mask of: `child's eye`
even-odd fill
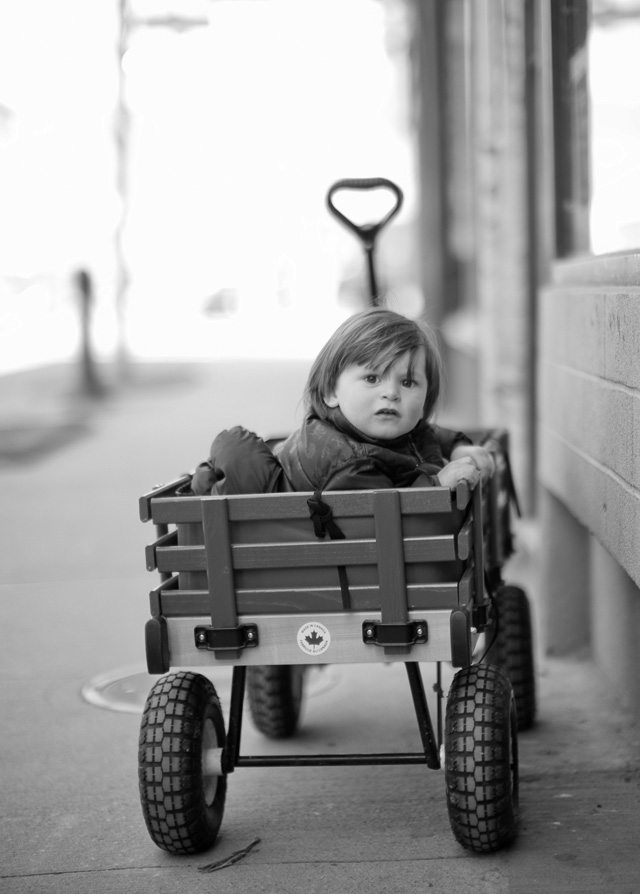
[[[417,382],[413,379],[409,378],[404,378],[401,383],[403,387],[409,388],[413,387],[416,383]]]
[[[364,375],[364,381],[370,384],[376,384],[379,380],[379,376],[375,374],[371,373]]]

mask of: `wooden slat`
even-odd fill
[[[314,495],[311,493],[293,493],[275,495],[229,496],[229,519],[234,522],[257,520],[274,520],[286,518],[311,520],[310,511],[307,501]],[[372,492],[368,491],[347,492],[323,494],[323,500],[332,507],[335,516],[353,517],[372,514]]]
[[[229,531],[226,500],[215,501],[207,500],[201,502],[204,534],[206,547],[207,569],[210,591],[210,613],[212,626],[224,628],[237,626],[237,616]]]
[[[374,495],[374,511],[378,557],[378,566],[382,623],[397,624],[407,623],[408,617],[407,598],[405,576],[401,510],[399,495],[393,491],[380,491]],[[389,656],[406,654],[409,650],[407,646],[384,646],[384,653]]]
[[[162,615],[164,608],[163,599],[168,592],[175,591],[178,586],[179,582],[178,576],[176,575],[166,580],[163,580],[154,588],[149,592],[150,608],[151,617],[158,617]]]
[[[177,542],[177,531],[175,530],[167,533],[160,537],[155,541],[145,547],[146,568],[149,572],[157,569],[157,552],[158,548],[174,546]]]
[[[207,571],[207,560],[206,547],[203,545],[195,546],[160,547],[156,551],[157,570],[166,572]]]
[[[457,536],[457,555],[461,560],[466,561],[470,557],[472,550],[472,519],[469,515]]]
[[[229,496],[229,520],[234,521],[277,518],[309,518],[310,514],[307,500],[314,495],[310,492],[272,495]],[[450,513],[452,509],[452,498],[449,488],[422,488],[420,489],[397,489],[400,499],[402,512],[408,514]],[[356,491],[332,492],[323,492],[323,500],[332,508],[335,518],[369,515],[373,514],[373,502],[378,491]],[[221,499],[215,496],[208,499]]]
[[[309,542],[278,544],[236,544],[231,546],[232,566],[237,570],[288,568],[303,568],[376,564],[378,551],[375,540],[343,541],[316,540]],[[456,559],[455,541],[451,534],[437,537],[410,538],[404,539],[404,558],[407,563],[452,561]],[[159,547],[155,550],[155,560],[160,571],[201,571],[207,568],[204,544],[195,546]]]
[[[175,493],[178,488],[188,483],[190,479],[190,475],[185,475],[164,485],[159,486],[139,498],[139,513],[141,521],[146,522],[152,519],[153,512],[152,509],[153,502],[164,496]]]
[[[240,545],[232,547],[233,564],[236,569],[247,569],[281,567],[323,567],[337,565],[357,565],[376,564],[379,547],[375,540],[359,541],[342,540],[342,541],[318,540],[304,543]],[[404,557],[408,562],[435,561],[450,561],[456,558],[454,538],[448,534],[440,537],[422,538],[412,538],[405,541]]]
[[[404,562],[410,564],[422,562],[441,562],[452,561],[456,559],[456,552],[455,539],[453,535],[442,535],[431,537],[412,537],[403,539],[403,548]]]
[[[202,518],[201,497],[177,497],[170,499],[159,498],[151,500],[150,510],[152,519],[156,524],[165,523],[200,523]]]
[[[172,498],[154,497],[153,493],[140,499],[150,499],[150,509],[148,513],[155,523],[186,523],[199,521],[201,517],[200,503],[209,500],[224,500],[228,502],[228,517],[232,521],[291,518],[309,519],[307,500],[311,497],[311,493],[236,495],[224,497],[176,497]],[[452,513],[452,492],[447,488],[408,488],[395,491],[400,495],[402,514],[429,514]],[[346,492],[330,492],[323,494],[323,498],[332,508],[336,518],[372,514],[372,499],[376,491],[350,491]]]
[[[443,487],[435,487],[433,488],[418,488],[398,489],[402,514],[431,514],[450,513],[455,510],[451,490]]]
[[[475,590],[474,599],[479,602],[482,601],[484,590],[484,545],[482,492],[480,487],[475,487],[473,494],[473,529],[474,577]]]
[[[473,600],[475,592],[475,574],[473,565],[470,565],[465,571],[458,587],[459,593],[459,599],[460,605],[467,605]]]
[[[198,523],[181,524],[177,525],[178,539],[178,546],[188,546],[203,545],[204,541],[204,533],[201,518]],[[184,570],[180,572],[180,588],[185,589],[198,589],[208,587],[206,571],[203,569],[196,571]]]
[[[363,565],[376,564],[376,544],[374,540],[363,541],[335,540],[314,540],[314,542],[281,544],[263,544],[236,546],[232,549],[234,567],[240,569],[303,567],[323,567],[341,565]]]
[[[465,509],[469,502],[470,496],[470,491],[468,483],[465,481],[459,481],[455,489],[455,500],[457,508],[461,510]]]
[[[405,582],[400,503],[397,494],[392,491],[377,492],[375,503],[375,518],[378,555],[379,582],[380,584],[382,621],[390,623],[405,623],[408,616],[406,600],[406,586]]]
[[[301,614],[331,612],[339,611],[342,606],[342,597],[338,586],[314,589],[298,590],[236,590],[236,605],[239,616],[247,614],[276,613]],[[458,586],[454,583],[407,586],[407,602],[410,610],[430,610],[451,609],[458,606]],[[204,590],[170,589],[161,593],[162,613],[168,616],[207,616],[209,612],[209,593]],[[379,587],[350,587],[353,610],[376,612],[380,611]]]

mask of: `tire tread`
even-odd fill
[[[201,740],[203,718],[208,706],[213,709],[213,718],[220,746],[224,745],[224,728],[219,700],[213,684],[204,676],[190,672],[176,672],[165,676],[155,684],[148,697],[141,722],[138,758],[140,795],[143,814],[150,836],[157,846],[173,854],[194,854],[209,848],[215,840],[220,826],[226,793],[226,776],[219,777],[214,805],[210,808],[204,803],[202,787]]]
[[[517,833],[517,745],[515,739],[515,708],[511,686],[506,676],[495,666],[477,665],[461,670],[454,679],[447,702],[445,740],[445,772],[449,818],[456,839],[465,847],[479,853],[493,852],[509,844]]]

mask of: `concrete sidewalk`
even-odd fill
[[[137,496],[186,470],[206,456],[210,440],[220,429],[239,422],[267,437],[288,431],[299,420],[301,391],[308,365],[303,362],[227,362],[208,365],[148,365],[135,370],[130,384],[97,405],[72,405],[78,427],[74,437],[25,453],[0,449],[3,501],[0,603],[2,631],[2,835],[0,847],[0,891],[15,894],[46,892],[231,892],[404,894],[413,891],[536,894],[640,891],[640,859],[637,846],[640,799],[640,735],[588,660],[539,660],[539,722],[520,738],[521,822],[519,839],[510,850],[479,858],[456,844],[448,824],[442,773],[414,767],[239,770],[230,779],[221,838],[211,853],[178,859],[158,850],[148,838],[137,799],[137,742],[141,701],[152,680],[144,672],[143,626],[148,616],[147,591],[157,581],[144,570],[143,548],[153,535],[137,518]],[[300,736],[287,747],[315,751],[415,750],[418,740],[407,687],[400,666],[332,667],[312,677]],[[524,584],[536,606],[535,528],[523,527],[522,549],[505,574],[510,582]],[[119,710],[104,710],[82,698],[83,687],[99,692],[102,684],[116,688]],[[248,846],[257,837],[261,844],[235,866],[210,874],[200,868]],[[33,380],[13,383],[16,406],[36,420]],[[244,747],[247,752],[274,751],[247,723]],[[225,670],[213,679],[227,708],[230,673]],[[50,398],[47,407],[52,428],[56,417]]]

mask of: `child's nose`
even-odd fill
[[[398,400],[400,391],[398,383],[388,380],[385,384],[384,392],[384,396],[388,399],[393,400]]]

